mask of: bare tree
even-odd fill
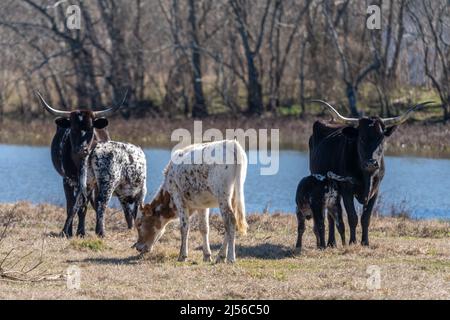
[[[192,60],[193,78],[194,104],[192,108],[192,117],[203,117],[208,114],[206,106],[203,92],[202,79],[202,75],[201,54],[198,30],[197,8],[196,1],[192,0],[188,0],[189,10],[189,18],[188,18],[191,28],[189,33],[191,42],[191,62]]]
[[[280,0],[275,1],[270,24],[269,41],[269,45],[271,56],[269,69],[270,81],[270,92],[269,109],[274,109],[280,105],[280,90],[282,78],[289,59],[291,50],[294,44],[295,37],[298,36],[298,32],[300,28],[303,15],[307,12],[312,1],[308,0],[302,3],[297,6],[295,2],[289,7],[285,9],[286,3]],[[285,18],[289,18],[289,14],[293,14],[292,20],[283,21]],[[287,38],[284,42],[282,38],[283,34]],[[283,32],[286,28],[288,31]]]
[[[383,26],[385,33],[381,32],[372,32],[372,40],[376,55],[380,65],[376,71],[375,82],[380,99],[381,114],[387,116],[392,116],[392,92],[395,88],[395,83],[400,55],[405,31],[405,27],[404,14],[406,10],[407,0],[393,1],[395,0],[389,0],[387,5],[389,6],[388,17]],[[382,5],[381,1],[377,4]],[[384,40],[382,35],[385,34]]]
[[[237,30],[240,36],[245,56],[246,62],[247,75],[246,79],[248,112],[251,114],[261,114],[263,110],[263,98],[260,72],[256,65],[255,58],[260,52],[266,29],[267,18],[272,2],[271,0],[266,0],[264,3],[263,12],[258,24],[257,32],[254,35],[251,31],[250,22],[249,1],[245,0],[230,0],[230,4],[236,20]],[[254,45],[250,44],[253,39]]]
[[[431,1],[428,0],[414,6],[409,5],[408,10],[410,15],[416,23],[422,42],[424,50],[424,56],[425,74],[430,79],[433,86],[438,93],[442,104],[443,114],[443,120],[446,121],[450,119],[450,7],[447,0]]]
[[[336,101],[346,101],[353,115],[367,111],[367,106],[377,102],[382,114],[388,116],[393,113],[398,94],[419,86],[431,85],[441,99],[445,119],[449,117],[448,4],[443,0],[377,0],[370,2],[382,7],[383,28],[379,31],[366,29],[367,7],[369,1],[291,0],[169,0],[147,1],[106,0],[57,2],[53,5],[44,0],[5,0],[0,2],[0,68],[0,113],[18,112],[31,115],[42,111],[36,105],[33,90],[39,87],[46,91],[47,97],[62,108],[70,109],[75,103],[82,107],[101,107],[102,102],[110,103],[128,89],[131,114],[200,117],[220,113],[259,115],[267,111],[281,115],[281,106],[292,106],[297,99],[305,113],[305,100],[311,97],[331,98]],[[81,29],[71,30],[65,25],[69,3],[81,8]],[[415,52],[410,43],[412,25],[417,26],[416,35],[422,50]],[[410,64],[410,56],[420,59],[420,63]]]
[[[323,11],[329,31],[330,37],[335,48],[338,53],[342,69],[341,76],[342,81],[345,83],[345,89],[351,113],[354,116],[358,116],[359,112],[357,106],[357,96],[358,88],[362,81],[372,72],[376,70],[380,67],[380,62],[377,56],[373,53],[373,58],[368,65],[360,67],[360,63],[356,66],[359,68],[352,68],[348,55],[348,50],[344,50],[344,46],[348,48],[345,44],[347,43],[347,33],[344,33],[344,45],[341,44],[336,27],[336,22],[333,22],[331,15],[330,1],[325,1],[323,5]],[[366,32],[365,24],[363,24],[363,38]],[[338,15],[341,14],[338,10]],[[362,61],[363,57],[360,58]]]

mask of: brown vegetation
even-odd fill
[[[326,99],[345,107],[350,114],[358,115],[368,103],[377,106],[378,114],[388,116],[398,113],[397,107],[409,104],[415,97],[408,92],[424,88],[432,91],[443,118],[448,120],[450,93],[449,81],[450,46],[448,42],[449,28],[449,8],[447,0],[427,0],[371,1],[381,7],[381,30],[366,28],[368,3],[354,0],[334,1],[302,0],[215,0],[179,1],[107,0],[58,2],[52,5],[42,0],[8,0],[0,2],[0,114],[14,112],[24,116],[38,113],[33,90],[39,89],[50,103],[63,109],[81,107],[100,108],[120,99],[126,89],[129,93],[128,104],[140,113],[202,117],[219,112],[233,114],[245,113],[259,115],[265,112],[281,112],[282,107],[299,104],[304,113],[306,101],[312,97]],[[67,14],[68,5],[78,6],[80,15]],[[67,26],[69,21],[80,21],[79,30]]]
[[[202,263],[201,239],[195,220],[190,237],[190,257],[187,263],[177,263],[180,237],[176,222],[170,226],[153,253],[140,257],[130,247],[136,238],[136,231],[127,231],[122,212],[109,209],[106,218],[107,236],[103,239],[96,238],[93,231],[94,217],[92,210],[88,212],[88,236],[83,239],[64,239],[56,236],[64,221],[65,209],[45,204],[35,206],[27,203],[0,205],[0,223],[4,223],[13,211],[13,219],[9,230],[0,245],[0,259],[13,248],[17,253],[40,252],[44,238],[42,258],[48,273],[65,275],[68,267],[74,264],[81,269],[81,288],[77,290],[68,290],[64,279],[31,283],[22,281],[3,281],[0,277],[0,298],[69,299],[176,299],[180,298],[205,299],[256,299],[260,298],[279,299],[395,299],[425,298],[430,299],[450,299],[450,225],[448,221],[425,221],[400,218],[374,218],[371,227],[372,245],[367,248],[358,245],[320,251],[315,248],[315,240],[309,223],[305,235],[305,249],[302,255],[297,257],[292,255],[296,234],[296,216],[281,214],[267,215],[253,214],[248,217],[249,227],[248,235],[237,240],[237,261],[234,265]],[[220,217],[212,215],[211,240],[213,255],[217,254],[222,239],[223,227]],[[366,287],[368,266],[377,265],[381,273],[381,289],[372,290]]]
[[[280,129],[280,148],[285,149],[307,150],[309,136],[311,136],[312,124],[318,117],[308,116],[303,118],[287,117],[238,118],[228,117],[210,117],[203,120],[203,132],[209,128],[218,128],[225,135],[225,129],[240,128],[246,130],[250,128],[257,129]],[[433,157],[450,157],[450,124],[426,124],[418,122],[401,125],[387,141],[387,154],[403,154]],[[134,143],[143,147],[171,147],[177,143],[170,141],[171,132],[178,128],[185,128],[193,133],[193,119],[185,119],[150,118],[125,120],[120,118],[112,118],[110,122],[109,130],[113,140]],[[10,120],[4,121],[0,129],[0,143],[13,144],[40,145],[48,146],[57,127],[51,119],[44,120],[37,119],[25,122]]]

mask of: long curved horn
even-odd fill
[[[111,108],[105,110],[99,111],[94,112],[94,116],[97,117],[106,117],[111,115],[117,111],[122,107],[126,100],[128,92],[128,90],[125,91],[124,97],[121,103]]]
[[[35,91],[35,93],[38,97],[42,103],[45,109],[55,116],[63,117],[67,117],[71,114],[70,113],[69,111],[63,111],[52,108],[44,99],[38,91]]]
[[[335,108],[328,103],[324,101],[320,100],[308,100],[311,102],[317,102],[323,104],[328,107],[332,114],[333,119],[338,122],[349,125],[357,125],[359,120],[360,119],[354,118],[348,118],[341,115],[338,112]]]
[[[421,103],[417,104],[406,111],[406,112],[399,116],[390,118],[383,118],[381,119],[385,125],[386,126],[390,126],[399,125],[405,122],[410,116],[412,112],[417,110],[431,103],[436,103],[433,101],[428,101]]]

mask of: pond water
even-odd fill
[[[381,186],[381,195],[378,205],[382,213],[390,213],[392,208],[409,210],[413,217],[422,218],[429,218],[450,219],[450,160],[409,157],[386,157],[386,174]],[[64,206],[65,200],[62,185],[62,178],[57,174],[52,165],[49,147],[40,147],[5,145],[0,145],[0,202],[13,202],[22,200],[38,203],[48,202],[58,205]],[[267,208],[269,212],[295,212],[295,193],[298,182],[301,178],[309,174],[307,153],[298,151],[282,150],[279,155],[279,172],[274,175],[260,176],[260,164],[249,164],[245,188],[245,195],[247,212],[261,212]],[[160,149],[144,149],[148,163],[148,189],[147,202],[162,182],[162,171],[170,158],[170,150]],[[118,202],[114,199],[110,205],[117,206]]]

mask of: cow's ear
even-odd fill
[[[387,138],[388,137],[396,130],[397,126],[393,126],[386,128],[384,132],[384,134]]]
[[[96,129],[103,129],[108,126],[108,120],[105,118],[98,118],[94,120],[94,124],[93,124]]]
[[[70,128],[71,124],[69,119],[67,118],[62,117],[58,117],[55,121],[56,125],[62,128]]]
[[[151,216],[153,213],[153,209],[151,205],[152,204],[146,204],[142,207],[144,208],[141,210],[144,216]]]
[[[344,128],[343,128],[342,132],[345,137],[350,140],[356,140],[358,136],[358,129],[353,127],[346,127]]]

